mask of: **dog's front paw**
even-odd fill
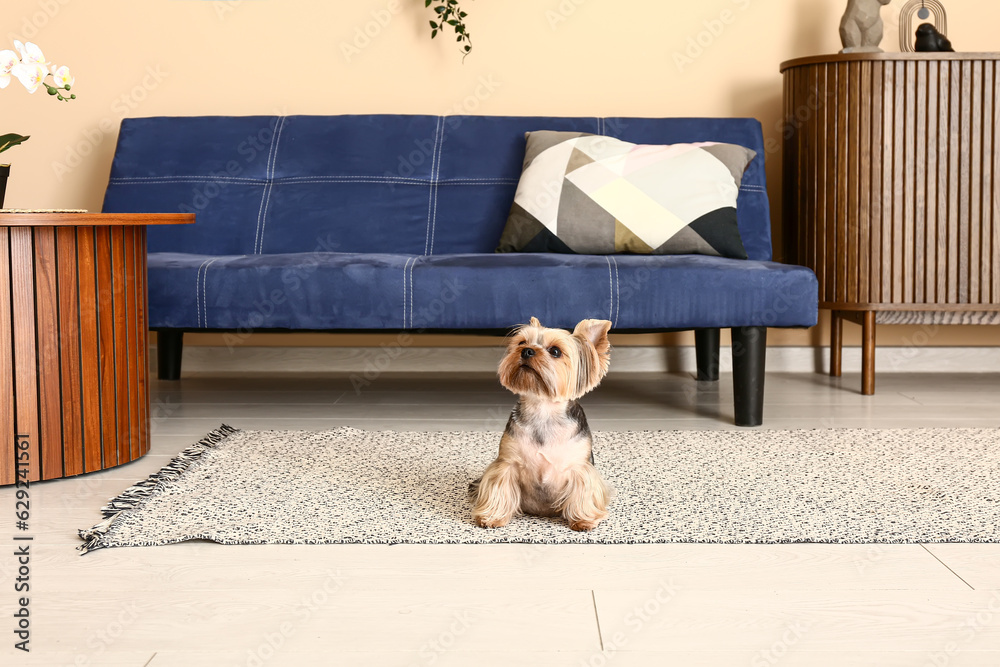
[[[511,517],[480,516],[473,517],[479,526],[486,528],[499,528],[505,526],[509,523]]]
[[[579,531],[583,532],[593,530],[599,523],[599,521],[582,520],[578,521],[573,521],[569,524],[571,529],[575,531]]]

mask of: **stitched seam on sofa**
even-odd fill
[[[285,177],[272,179],[276,183],[292,184],[303,183],[356,183],[425,185],[430,181],[418,179],[395,177],[342,176],[302,176],[298,177]]]
[[[412,330],[414,325],[413,312],[413,306],[415,289],[414,280],[414,269],[419,257],[414,257],[414,261],[410,265],[410,292],[409,315],[409,325]]]
[[[425,247],[424,254],[427,255],[431,254],[432,216],[436,214],[436,203],[437,189],[436,182],[438,161],[440,156],[439,151],[444,124],[443,117],[438,116],[435,132],[435,143],[432,158],[429,192],[427,227],[425,239]]]
[[[433,255],[436,236],[436,226],[438,205],[440,190],[443,159],[443,150],[446,139],[447,125],[442,118],[440,137],[439,143],[437,147],[437,161],[436,170],[433,176],[434,182],[434,205],[432,221],[430,244],[428,255]]]
[[[430,169],[430,177],[427,181],[428,191],[428,206],[426,227],[425,234],[425,244],[424,253],[428,253],[432,208],[432,203],[434,192],[433,181],[435,164],[437,152],[437,141],[442,123],[442,117],[437,117],[434,136],[434,145],[432,151],[432,161]]]
[[[474,185],[493,184],[516,185],[520,179],[506,178],[480,178],[478,179],[452,179],[438,180],[438,185]]]
[[[409,257],[404,264],[402,275],[402,287],[403,297],[402,302],[403,306],[402,321],[402,328],[405,330],[406,326],[405,307],[407,290],[406,279],[406,269],[409,261]]]
[[[182,183],[187,183],[218,182],[248,184],[257,185],[265,184],[267,180],[257,179],[228,177],[198,176],[167,176],[163,177],[117,177],[109,180],[109,185],[122,184],[135,184]]]
[[[265,213],[265,208],[269,198],[269,193],[272,186],[272,179],[273,175],[270,170],[271,158],[275,151],[275,146],[278,132],[274,132],[271,139],[265,172],[265,178],[266,182],[262,196],[261,203],[258,214],[258,221],[255,238],[254,253],[259,254],[259,248],[261,245],[261,231],[262,223]],[[280,116],[277,123],[281,122]]]
[[[409,280],[410,289],[409,302],[409,326],[412,330],[414,326],[413,309],[413,305],[415,298],[415,287],[414,272],[416,264],[420,260],[418,255],[410,265],[409,271],[410,275]]]
[[[407,272],[410,262],[416,260],[415,256],[407,259],[404,264],[402,277],[403,279],[403,289],[402,312],[402,328],[407,330],[407,302],[408,304]]]
[[[274,174],[276,167],[278,148],[280,138],[285,122],[286,117],[283,116],[279,118],[276,132],[273,142],[273,153],[269,156],[268,175],[269,185],[265,188],[266,194],[266,200],[260,224],[260,236],[258,254],[262,254],[267,215],[271,193],[274,187]]]
[[[615,302],[614,295],[614,285],[610,257],[606,255],[605,256],[609,272],[609,292],[610,296],[608,320],[613,320]]]
[[[612,321],[612,328],[617,326],[618,319],[620,312],[620,304],[621,300],[620,289],[620,282],[617,261],[613,256],[609,256],[614,265],[614,273],[615,295],[616,296],[614,317]]]
[[[199,327],[204,327],[202,315],[201,292],[201,275],[205,265],[212,259],[206,259],[200,264],[196,274],[195,296],[196,298],[196,312],[198,324]]]
[[[440,176],[443,153],[444,134],[445,130],[444,124],[442,124],[441,143],[438,149],[437,172],[434,177],[434,205],[432,221],[430,243],[429,252],[424,254],[433,255],[436,235],[436,221],[440,183]]]
[[[200,176],[187,176],[141,177],[116,177],[109,180],[110,185],[125,184],[190,183],[219,182],[255,185],[264,185],[269,182],[276,183],[325,183],[330,182],[371,183],[384,184],[382,183],[425,185],[431,183],[431,179],[421,179],[397,177],[345,176],[305,176],[262,179],[228,177]],[[440,182],[459,184],[468,183],[518,183],[517,179],[454,179]]]
[[[405,329],[405,313],[406,287],[406,266],[410,260],[408,258],[404,265],[402,275],[402,285],[403,299],[402,299],[404,306],[402,320],[402,328]]]
[[[264,214],[265,204],[268,199],[268,196],[271,185],[270,183],[266,183],[263,190],[258,215],[257,228],[256,228],[254,249],[253,250],[254,254],[260,254],[259,250],[261,229],[261,222]]]
[[[333,176],[274,177],[270,182],[275,184],[324,183],[356,183],[389,184],[421,186],[427,186],[435,182],[430,179],[425,179],[377,177]],[[216,179],[209,177],[172,177],[159,179],[148,179],[150,184],[158,183],[218,182],[223,181],[251,185],[266,185],[270,181],[263,179]],[[465,178],[461,179],[437,179],[437,185],[467,185],[471,186],[482,185],[516,185],[520,179],[510,178],[480,178],[476,179]],[[131,183],[125,180],[111,181],[111,184],[141,184],[137,178],[135,183]]]
[[[204,316],[204,327],[208,327],[207,308],[207,274],[210,267],[218,258],[214,258],[206,263],[202,276],[202,305]]]
[[[219,257],[215,257],[204,261],[200,267],[196,276],[196,308],[200,327],[207,327],[207,272],[212,263],[218,261]],[[204,313],[204,319],[201,318]]]

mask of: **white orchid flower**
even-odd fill
[[[45,67],[38,63],[33,63],[29,64],[22,62],[17,64],[12,68],[11,72],[25,87],[29,93],[34,93],[42,85],[44,78],[48,75],[48,71]]]
[[[4,89],[9,85],[11,78],[10,72],[14,66],[18,64],[19,60],[16,54],[10,50],[0,50],[0,89]]]
[[[75,77],[71,76],[68,66],[62,66],[57,68],[53,66],[52,71],[55,87],[62,88],[71,87],[75,82]]]
[[[24,44],[15,39],[14,45],[20,53],[22,62],[29,64],[34,63],[38,63],[44,65],[48,64],[42,52],[38,46],[31,42]]]
[[[75,85],[75,79],[70,72],[68,66],[56,67],[46,60],[40,48],[32,42],[24,43],[14,39],[16,52],[9,50],[0,50],[0,89],[9,87],[11,77],[16,77],[30,93],[34,93],[41,87],[45,87],[49,95],[54,97],[59,101],[68,101],[76,98],[76,94],[63,93]],[[46,80],[49,76],[53,77],[54,85],[50,85]]]

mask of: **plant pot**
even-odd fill
[[[10,165],[0,165],[0,208],[3,208],[3,204],[7,180],[10,170]]]

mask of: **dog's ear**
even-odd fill
[[[588,319],[577,323],[572,335],[581,337],[591,344],[597,350],[599,354],[606,354],[610,346],[608,338],[608,333],[611,327],[612,323],[606,320]]]
[[[589,319],[579,322],[573,332],[572,337],[579,341],[580,351],[576,386],[577,396],[581,396],[591,390],[599,384],[608,371],[610,362],[610,343],[607,335],[612,323],[606,320]]]
[[[529,321],[529,326],[543,328],[539,320],[535,317],[531,317]]]

